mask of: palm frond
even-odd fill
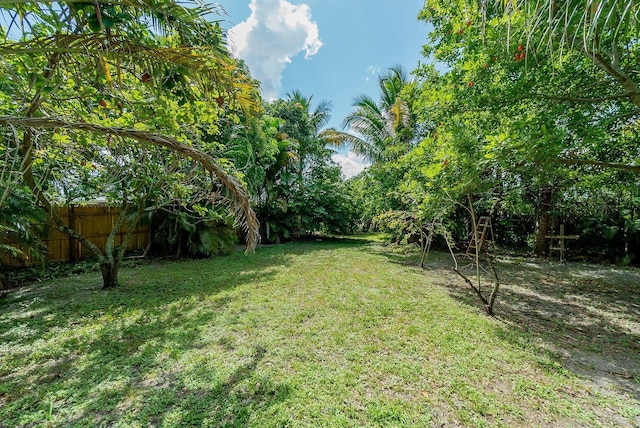
[[[310,116],[310,122],[313,129],[316,133],[322,128],[327,125],[331,117],[331,112],[332,104],[330,101],[322,100],[316,107]]]
[[[373,162],[384,161],[385,152],[389,153],[388,146],[399,142],[395,140],[400,136],[405,137],[401,130],[411,125],[409,107],[400,97],[402,91],[410,81],[405,70],[400,65],[396,65],[379,76],[378,80],[381,96],[379,104],[371,96],[361,95],[355,99],[353,105],[354,109],[343,121],[342,125],[343,129],[349,129],[349,133],[334,131],[330,137],[341,144],[349,145],[358,154]]]
[[[511,2],[505,2],[497,0],[495,4],[496,9],[508,15],[523,14],[527,22],[527,29],[529,37],[533,34],[540,36],[541,47],[548,40],[584,47],[588,49],[594,49],[600,43],[608,39],[609,42],[614,41],[626,33],[636,34],[632,38],[637,38],[640,33],[640,3],[636,0],[517,0]]]
[[[377,162],[382,161],[382,152],[379,146],[372,144],[368,141],[355,135],[331,128],[323,131],[320,135],[323,140],[329,145],[338,148],[349,148],[352,152],[370,162]]]
[[[382,111],[378,106],[375,100],[371,97],[367,95],[361,95],[355,98],[352,104],[356,109],[360,109],[367,110],[374,112],[381,115]]]
[[[389,119],[386,124],[391,128],[387,131],[391,135],[396,135],[400,129],[408,127],[410,124],[410,114],[408,105],[405,101],[398,97],[394,103],[389,108],[387,112]]]
[[[360,109],[349,114],[343,121],[343,128],[348,128],[364,137],[373,141],[383,140],[390,136],[385,118],[385,115],[375,111]]]
[[[222,46],[160,46],[147,44],[125,36],[111,36],[101,33],[83,33],[81,34],[57,34],[35,38],[25,41],[0,43],[0,55],[7,56],[11,55],[68,54],[65,59],[67,63],[75,65],[79,73],[83,73],[94,68],[96,63],[111,64],[115,70],[128,68],[149,70],[150,75],[164,73],[167,68],[181,67],[203,82],[202,88],[213,87],[216,93],[222,91],[235,100],[248,116],[252,116],[260,109],[256,86],[249,75],[238,67]],[[150,78],[148,84],[161,87],[163,80]],[[109,72],[105,65],[105,74]]]
[[[310,107],[312,100],[312,96],[307,98],[302,94],[300,90],[295,89],[291,91],[286,94],[287,98],[295,103],[299,103],[303,110],[308,111]]]
[[[12,257],[21,259],[25,260],[29,258],[28,257],[26,253],[20,249],[12,245],[4,243],[0,243],[0,253],[3,253],[8,254]]]
[[[400,65],[396,65],[383,74],[379,76],[378,82],[381,92],[381,105],[383,109],[389,109],[395,102],[398,97],[399,97],[402,90],[410,81],[404,68]]]
[[[97,0],[90,2],[83,0],[67,0],[63,2],[54,0],[0,0],[0,10],[7,11],[10,15],[10,20],[23,21],[19,24],[30,27],[40,22],[39,12],[48,13],[52,10],[64,11],[65,7],[70,7],[66,12],[69,18],[85,7],[113,7],[125,10],[138,19],[148,17],[156,29],[162,32],[172,28],[180,30],[190,28],[192,32],[194,28],[198,29],[197,20],[211,14],[222,15],[226,13],[220,4],[212,3],[208,4],[197,0],[189,0],[178,2],[171,0],[125,0],[121,1]]]
[[[222,185],[229,193],[228,203],[230,211],[246,235],[247,245],[247,251],[252,252],[260,240],[259,229],[259,224],[255,214],[251,208],[249,198],[243,185],[233,176],[220,167],[213,157],[193,147],[181,142],[170,136],[145,131],[103,126],[82,122],[69,122],[57,118],[43,117],[0,116],[0,125],[18,127],[38,129],[63,129],[73,131],[81,131],[104,135],[111,135],[133,140],[138,142],[166,148],[196,161]]]

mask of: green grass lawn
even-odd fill
[[[433,254],[424,270],[415,266],[418,255],[412,250],[385,246],[364,239],[290,244],[259,249],[254,256],[235,255],[208,260],[149,264],[122,270],[120,289],[101,291],[99,272],[35,284],[12,292],[0,304],[0,426],[254,426],[258,427],[451,426],[638,426],[640,422],[640,350],[638,324],[638,270],[627,270],[620,274],[630,282],[620,282],[631,300],[610,293],[601,299],[590,292],[603,284],[599,279],[580,279],[582,265],[556,273],[515,261],[499,265],[505,284],[493,318],[485,316],[472,294],[450,270],[445,254]],[[561,275],[576,279],[561,290],[548,282]],[[574,310],[576,321],[557,315]],[[618,364],[607,378],[606,364]]]

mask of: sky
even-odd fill
[[[306,97],[313,96],[314,102],[325,100],[332,102],[332,118],[329,126],[341,129],[341,122],[352,109],[352,104],[357,95],[366,94],[378,99],[377,75],[399,63],[408,71],[414,70],[422,58],[422,46],[426,41],[428,30],[426,24],[415,19],[425,0],[218,0],[227,13],[221,25],[228,33],[228,41],[231,52],[246,62],[254,78],[260,81],[264,99],[271,100],[285,96],[289,91],[298,90]],[[354,176],[365,167],[365,162],[344,150],[333,157],[341,166],[346,177]]]

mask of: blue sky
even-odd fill
[[[220,25],[230,31],[229,38],[232,52],[247,62],[253,75],[262,82],[263,94],[267,99],[282,97],[289,91],[296,89],[306,96],[313,96],[315,101],[327,100],[333,103],[331,126],[339,127],[342,120],[350,111],[354,97],[366,93],[377,99],[377,74],[396,64],[402,64],[407,71],[412,71],[423,58],[421,53],[428,31],[426,24],[417,21],[416,17],[425,0],[223,0],[219,2],[229,14]],[[346,175],[351,175],[362,168],[362,162],[347,153],[342,153],[334,158],[341,164]]]

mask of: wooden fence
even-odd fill
[[[74,205],[67,207],[57,207],[58,212],[65,224],[78,232],[104,251],[107,239],[117,221],[121,211],[120,207],[110,207],[103,205]],[[47,260],[51,262],[65,262],[81,260],[92,255],[79,242],[54,228],[50,228],[48,235],[44,242],[48,249]],[[144,249],[150,242],[150,229],[148,225],[138,226],[134,232],[127,246],[129,251]],[[13,266],[30,265],[30,262],[4,254],[0,254],[0,263]],[[115,245],[120,245],[127,233],[127,229],[124,225],[119,231],[115,241]]]

